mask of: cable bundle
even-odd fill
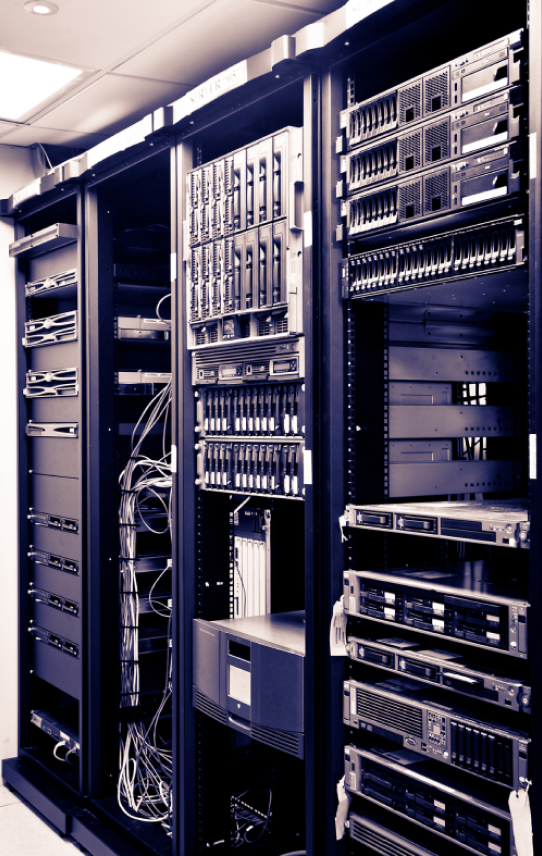
[[[146,407],[132,433],[132,449],[129,461],[119,479],[121,494],[119,510],[120,544],[121,688],[121,707],[136,707],[140,702],[139,628],[139,596],[137,578],[137,520],[146,529],[158,535],[171,531],[171,452],[166,451],[166,430],[171,402],[171,381]],[[124,813],[138,820],[162,823],[167,832],[171,833],[171,797],[172,763],[171,749],[159,733],[159,722],[171,696],[171,606],[158,600],[154,594],[157,585],[170,566],[170,560],[165,560],[166,566],[154,582],[148,595],[150,607],[156,614],[168,619],[167,634],[167,661],[163,696],[156,712],[148,725],[140,721],[129,723],[125,737],[120,744],[120,771],[117,791],[119,804]],[[158,461],[141,454],[142,444],[159,422],[164,424],[162,440],[162,456]],[[167,517],[166,528],[155,529],[148,520],[156,520],[155,509],[157,502]],[[149,510],[149,500],[152,505],[153,515],[146,519],[145,512]],[[146,418],[145,423],[138,440],[137,433]]]

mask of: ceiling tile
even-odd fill
[[[2,0],[1,5],[2,26],[0,36],[0,49],[14,51],[87,68],[104,69],[129,56],[171,29],[197,9],[207,5],[214,0],[164,0],[149,2],[145,0],[57,0],[59,13],[50,17],[28,14],[23,8],[24,0]]]
[[[64,103],[44,115],[39,117],[37,121],[41,128],[68,129],[81,133],[100,133],[113,134],[131,124],[153,110],[183,95],[189,88],[175,83],[167,83],[109,73]]]
[[[6,132],[0,123],[0,144],[23,146],[30,146],[36,143],[47,145],[56,145],[71,146],[86,149],[96,145],[106,139],[108,135],[96,134],[82,134],[78,132],[45,128],[34,125],[17,125]]]
[[[294,32],[316,18],[294,4],[282,3],[254,2],[250,0],[221,0],[221,2],[204,9],[184,24],[115,69],[116,72],[163,80],[177,81],[194,86],[241,60],[268,48],[272,40],[282,35]],[[318,4],[329,0],[313,0]]]

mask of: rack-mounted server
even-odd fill
[[[449,649],[426,649],[417,641],[403,637],[380,637],[376,634],[370,634],[364,629],[348,634],[346,648],[349,658],[354,662],[396,673],[444,688],[497,705],[506,709],[530,713],[531,688],[516,677],[510,677],[487,663],[479,665],[472,653],[460,654]]]
[[[195,351],[192,355],[192,383],[196,386],[212,384],[236,384],[250,382],[283,381],[294,381],[305,376],[305,355],[304,338],[292,337],[273,341],[262,341],[250,343],[233,342]]]
[[[401,678],[391,678],[383,682],[347,680],[344,684],[343,707],[344,723],[351,728],[365,730],[382,737],[394,739],[413,751],[432,759],[517,790],[529,781],[528,758],[530,739],[527,733],[487,719],[480,719],[478,709],[447,705],[439,691]]]
[[[483,562],[466,562],[457,571],[434,568],[416,568],[397,569],[392,573],[373,571],[345,571],[344,579],[345,611],[351,615],[401,626],[437,636],[453,638],[482,648],[500,651],[519,658],[527,659],[527,626],[529,602],[521,597],[513,583],[505,584],[493,581],[490,576],[486,576]]]
[[[521,140],[510,144],[470,155],[443,167],[436,167],[414,178],[406,178],[348,198],[342,205],[341,214],[345,219],[348,240],[354,240],[366,234],[441,216],[446,213],[454,213],[468,207],[509,197],[524,189],[523,177],[526,171],[526,152]]]
[[[302,184],[302,128],[288,127],[268,137],[256,141],[249,146],[237,150],[219,159],[189,171],[187,178],[187,200],[189,244],[193,246],[207,243],[211,240],[244,231],[260,224],[279,220],[285,217],[291,217],[291,225],[296,226],[296,197]]]
[[[381,292],[393,292],[405,288],[433,285],[452,280],[470,279],[477,276],[501,274],[500,281],[517,270],[524,270],[527,257],[525,219],[520,217],[502,219],[463,229],[454,229],[408,242],[355,254],[342,262],[342,291],[344,299],[361,298]]]
[[[383,138],[370,145],[357,148],[341,157],[341,172],[346,178],[336,187],[337,196],[349,196],[366,187],[381,183],[394,178],[414,174],[439,164],[513,140],[525,129],[522,120],[524,94],[523,87],[519,86],[478,102],[465,105],[461,110],[424,122],[418,126]]]
[[[303,185],[302,131],[298,127],[286,129],[218,160],[190,171],[187,177],[188,237],[186,290],[190,349],[235,340],[297,334],[302,333],[302,253],[303,247],[300,204]]]
[[[238,438],[238,442],[214,442],[204,439],[197,443],[197,459],[198,485],[204,490],[217,490],[233,492],[245,492],[302,499],[304,492],[304,443],[295,441],[285,442],[272,441],[263,436],[256,438],[251,444],[243,437]]]
[[[379,747],[363,749],[352,746],[345,746],[345,787],[349,793],[358,795],[441,835],[445,838],[457,842],[467,849],[476,853],[493,853],[505,856],[515,856],[516,850],[511,819],[506,796],[486,783],[483,789],[474,787],[458,775],[444,774],[435,764],[406,749],[388,749]]]
[[[258,385],[253,384],[242,387],[203,388],[199,391],[197,401],[197,432],[201,437],[224,436],[303,436],[305,428],[304,385],[298,383],[286,384],[275,383]]]
[[[345,129],[348,148],[359,146],[366,141],[406,126],[412,126],[429,117],[452,109],[456,110],[472,101],[517,83],[521,80],[523,53],[524,32],[519,30],[446,63],[363,102],[352,104],[341,112],[341,127]]]
[[[417,829],[414,841],[412,835],[412,827],[408,822],[395,817],[390,829],[390,817],[386,815],[384,811],[372,806],[369,810],[350,812],[348,819],[349,838],[356,854],[365,854],[367,850],[388,856],[432,856],[457,856],[457,845],[446,842],[429,831]]]
[[[471,500],[467,501],[449,501],[438,503],[392,503],[383,505],[347,506],[344,517],[347,529],[368,529],[402,533],[515,548],[530,548],[530,515],[528,504],[521,500]]]

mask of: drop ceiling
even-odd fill
[[[276,0],[54,0],[60,11],[51,17],[28,14],[23,8],[25,0],[0,0],[1,14],[0,49],[77,66],[86,72],[85,78],[23,123],[0,121],[0,145],[28,146],[36,143],[89,148],[133,123],[155,109],[176,100],[195,86],[240,60],[267,48],[276,37],[292,33],[343,5],[345,0],[297,0],[293,3]]]

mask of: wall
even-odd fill
[[[16,756],[17,752],[17,528],[17,453],[16,388],[15,269],[14,261],[9,259],[8,248],[13,239],[13,222],[9,219],[0,219],[0,317],[2,334],[0,338],[0,360],[2,399],[2,413],[0,421],[0,543],[2,547],[0,555],[0,576],[1,582],[0,613],[0,759]],[[0,198],[7,198],[16,190],[33,180],[35,176],[32,164],[31,149],[0,145]]]

